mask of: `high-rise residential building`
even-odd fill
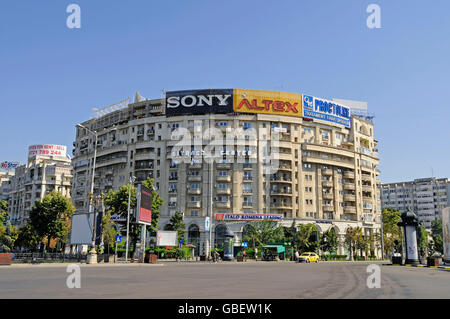
[[[94,189],[95,194],[108,192],[128,183],[130,176],[136,176],[136,185],[149,177],[153,178],[156,189],[165,202],[161,209],[160,228],[164,230],[175,211],[183,212],[187,233],[187,242],[195,245],[197,254],[203,256],[209,247],[223,245],[225,233],[232,232],[237,242],[241,240],[246,225],[252,220],[271,219],[289,227],[295,219],[296,223],[315,223],[321,232],[332,228],[337,232],[340,243],[338,252],[345,253],[344,236],[349,227],[361,226],[366,235],[380,233],[380,219],[378,153],[373,123],[359,116],[351,116],[350,109],[336,102],[299,94],[251,90],[227,89],[166,92],[163,99],[143,99],[137,94],[134,103],[111,107],[97,111],[97,116],[76,127],[73,155],[74,172],[72,198],[78,213],[87,213],[89,208],[88,196],[92,174],[95,136],[84,128],[97,132],[98,137]],[[217,156],[211,165],[206,152],[209,144]],[[211,221],[212,243],[209,242],[210,232],[204,227],[208,216]],[[268,169],[272,162],[273,169]]]
[[[412,211],[418,215],[419,222],[427,229],[431,229],[431,222],[440,216],[443,208],[449,206],[449,190],[450,184],[448,178],[436,178],[426,178],[416,179],[412,181],[384,184],[381,187],[381,200],[382,208],[393,208],[402,212]]]
[[[71,198],[71,186],[72,170],[70,157],[66,157],[66,146],[44,144],[46,145],[34,145],[29,147],[28,160],[27,164],[21,165],[15,169],[14,176],[9,179],[8,184],[8,192],[4,193],[7,200],[11,223],[19,228],[26,224],[31,210],[36,200],[42,200],[45,195],[54,190],[60,193],[67,198]]]

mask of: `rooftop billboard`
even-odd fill
[[[350,116],[351,116],[349,108],[332,101],[327,100],[306,95],[303,95],[303,116],[309,118],[330,122],[348,127],[351,127]]]
[[[233,113],[233,89],[207,89],[205,90],[194,90],[174,91],[166,92],[166,115],[195,114],[220,113]]]
[[[66,146],[50,144],[38,144],[40,145],[35,145],[29,146],[28,158],[38,155],[51,156],[67,157],[66,156],[67,147]]]
[[[234,89],[233,100],[233,106],[234,112],[245,113],[252,113],[291,116],[302,117],[302,94],[258,90]]]

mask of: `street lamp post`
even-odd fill
[[[93,221],[92,238],[91,249],[87,259],[87,263],[91,264],[93,263],[97,263],[97,255],[95,249],[95,239],[96,211],[94,207],[94,183],[95,171],[97,151],[97,145],[98,135],[96,131],[93,131],[84,126],[80,124],[76,125],[84,129],[95,136],[94,149],[94,155],[93,162],[91,179],[90,196],[90,201],[89,212],[93,211],[94,215],[93,216]]]
[[[130,176],[129,192],[128,201],[128,207],[127,220],[126,247],[125,261],[128,262],[128,258],[129,240],[129,223],[130,215],[131,197],[131,187],[133,184],[135,180],[135,178],[134,176]]]

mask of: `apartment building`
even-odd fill
[[[14,176],[9,179],[7,187],[8,191],[4,193],[5,199],[7,200],[11,223],[19,228],[26,225],[31,210],[36,200],[42,200],[44,196],[54,190],[69,198],[71,197],[71,182],[72,174],[71,159],[66,156],[66,147],[64,146],[46,144],[44,145],[36,145],[30,146],[28,160],[27,164],[21,165],[15,168]]]
[[[14,175],[14,172],[6,171],[4,172],[0,172],[0,201],[3,200],[7,200],[8,198],[8,194],[10,191],[11,180]]]
[[[94,193],[106,193],[128,183],[130,176],[136,176],[136,185],[149,177],[153,178],[159,194],[166,201],[161,209],[160,226],[163,230],[176,210],[184,213],[188,243],[195,244],[198,255],[204,255],[209,247],[222,245],[226,231],[235,233],[235,241],[240,242],[246,225],[252,218],[275,219],[285,226],[290,226],[295,219],[296,223],[315,223],[322,232],[334,227],[338,234],[340,242],[339,252],[345,253],[344,237],[348,227],[361,226],[366,234],[380,233],[379,179],[377,141],[374,137],[374,124],[360,117],[348,115],[342,123],[334,117],[321,117],[319,107],[305,116],[302,95],[279,92],[229,89],[167,92],[163,99],[143,100],[138,94],[134,102],[118,109],[102,110],[102,115],[80,124],[98,135]],[[78,213],[87,213],[89,204],[88,196],[93,169],[94,135],[82,127],[77,126],[73,152],[74,173],[72,199]],[[215,132],[221,141],[212,148],[219,151],[219,157],[210,164],[203,152],[216,139],[207,134],[208,130]],[[323,108],[328,107],[342,113],[344,107],[314,98],[304,96]],[[207,216],[212,221],[212,242],[209,243],[209,231],[204,227]],[[267,163],[275,154],[276,170],[267,170]],[[235,144],[231,146],[225,143],[227,134],[235,134]],[[266,100],[259,100],[262,93]],[[264,110],[259,106],[266,102]]]
[[[402,212],[410,211],[415,212],[418,216],[419,221],[423,226],[429,230],[431,229],[431,222],[435,219],[441,216],[442,209],[449,206],[449,190],[450,184],[448,178],[433,178],[428,178],[416,179],[412,181],[386,184],[382,184],[381,189],[381,200],[382,208],[393,208]]]

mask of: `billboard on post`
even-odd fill
[[[170,246],[172,247],[177,246],[177,231],[157,231],[157,246]]]
[[[140,184],[137,189],[136,198],[137,202],[136,213],[136,219],[137,223],[148,225],[151,225],[152,217],[152,190]]]

